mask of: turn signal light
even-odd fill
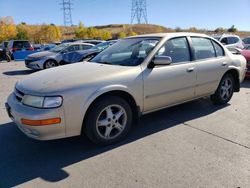
[[[51,119],[37,120],[21,119],[21,123],[25,125],[34,126],[43,126],[57,124],[61,123],[61,118],[55,118]]]

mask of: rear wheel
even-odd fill
[[[51,68],[58,66],[58,63],[52,60],[47,60],[49,61],[46,61],[44,65],[44,69],[48,69]]]
[[[231,99],[233,95],[233,93],[235,89],[235,81],[232,75],[230,74],[225,74],[222,79],[217,90],[216,89],[215,95],[214,93],[211,97],[211,100],[216,104],[224,104],[228,103]]]
[[[85,132],[87,136],[90,140],[96,144],[101,145],[106,145],[117,142],[127,135],[132,124],[132,111],[130,105],[122,98],[115,96],[107,96],[100,99],[96,102],[94,104],[87,115],[85,123]]]

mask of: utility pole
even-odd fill
[[[72,5],[71,0],[63,0],[62,4],[61,2],[63,13],[64,21],[64,25],[67,26],[71,26],[73,25],[72,20],[72,14],[71,16],[72,9]]]
[[[146,0],[132,0],[131,17],[131,24],[133,24],[135,20],[137,24],[148,24],[147,11],[147,5]]]

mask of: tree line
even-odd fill
[[[144,28],[144,32],[138,31],[136,32],[131,29],[127,29],[125,25],[123,26],[124,28],[119,33],[115,33],[104,29],[100,29],[93,27],[85,27],[81,21],[78,26],[67,27],[59,26],[54,25],[56,24],[29,25],[24,22],[16,25],[12,17],[2,17],[0,20],[0,42],[13,39],[24,39],[29,40],[35,43],[45,43],[58,42],[65,38],[88,39],[97,39],[108,40],[114,38],[124,38],[128,36],[134,36],[140,34],[147,33]],[[200,32],[207,33],[209,30],[200,30],[194,27],[187,29],[182,29],[178,27],[174,29],[167,29],[166,31],[160,26],[154,28],[154,32],[178,32],[182,31],[195,32]],[[238,30],[234,25],[227,29],[220,27],[214,30],[213,33],[222,33],[229,32],[234,33],[238,31]]]

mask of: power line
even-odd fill
[[[137,24],[141,24],[143,23],[148,24],[147,11],[147,5],[146,0],[132,0],[131,17],[131,24],[133,24],[136,19],[136,21]]]
[[[72,7],[73,3],[71,3],[71,0],[63,0],[62,4],[61,2],[63,12],[64,24],[66,26],[71,26],[73,25],[72,20],[72,13],[71,15],[72,11]]]

